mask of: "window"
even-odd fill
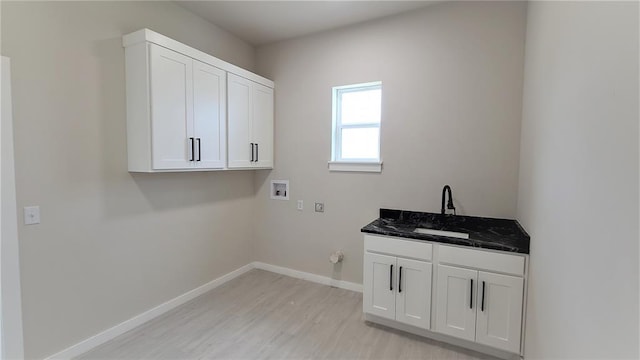
[[[333,87],[333,123],[332,160],[330,164],[330,170],[345,171],[381,171],[380,150],[381,97],[382,90],[381,82]]]

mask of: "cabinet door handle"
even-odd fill
[[[481,307],[481,311],[485,312],[484,311],[485,297],[485,281],[482,281],[482,292]]]
[[[254,143],[250,143],[251,145],[251,162],[254,162]]]
[[[259,145],[260,144],[256,143],[256,160],[254,161],[258,162],[259,160]]]
[[[190,137],[191,147],[191,157],[189,161],[194,161],[195,156],[194,137]]]
[[[473,279],[470,279],[470,309],[472,309],[473,301]]]
[[[399,269],[399,275],[398,288],[398,292],[402,292],[402,266],[400,266]]]
[[[393,279],[393,266],[391,263],[390,268],[390,291],[393,291],[392,281]]]
[[[198,146],[198,157],[197,161],[201,161],[201,138],[197,138]]]

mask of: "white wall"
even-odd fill
[[[0,347],[0,357],[4,359],[23,358],[24,352],[21,301],[21,291],[19,271],[19,248],[17,224],[16,193],[14,155],[13,126],[10,59],[2,55],[0,81],[1,85],[0,96],[1,100],[0,125],[1,162],[0,171],[0,196],[1,200],[0,215],[0,276],[1,289],[0,302],[0,335],[2,343]]]
[[[525,353],[527,359],[574,358],[638,358],[638,239],[638,162],[639,81],[638,2],[536,2],[529,2],[527,18],[526,56],[518,217],[531,236],[531,259]]]
[[[257,48],[257,65],[260,73],[276,81],[275,170],[256,175],[256,260],[358,283],[362,281],[362,235],[359,229],[377,217],[379,208],[386,207],[439,212],[442,186],[451,184],[457,208],[461,214],[514,218],[516,213],[526,4],[522,2],[447,2],[409,13],[334,31],[287,41]],[[379,80],[383,82],[381,155],[385,167],[381,174],[330,173],[327,168],[331,144],[331,90],[334,86]],[[290,179],[290,201],[269,201],[268,188],[270,179]],[[329,252],[339,248],[345,249],[345,261],[341,268],[334,269],[328,261]],[[313,213],[313,201],[325,202],[325,213]],[[295,209],[298,198],[305,201],[305,209],[301,213]]]
[[[26,358],[39,358],[50,355],[252,261],[250,242],[251,230],[240,220],[250,217],[254,195],[252,172],[149,174],[131,174],[127,172],[126,155],[124,59],[121,36],[145,26],[242,67],[253,69],[254,48],[171,2],[2,2],[2,54],[12,58],[17,190],[18,209],[28,205],[41,205],[41,225],[19,227]]]

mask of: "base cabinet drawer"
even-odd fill
[[[365,235],[364,240],[364,249],[369,252],[387,254],[400,257],[409,258],[431,262],[432,261],[433,245],[429,243],[418,241],[404,240],[396,238],[376,236],[369,235]]]

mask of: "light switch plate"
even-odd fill
[[[26,206],[28,207],[24,207],[24,224],[27,225],[39,224],[40,222],[40,211],[39,206]]]
[[[297,200],[297,210],[302,211],[303,209],[303,200]]]

